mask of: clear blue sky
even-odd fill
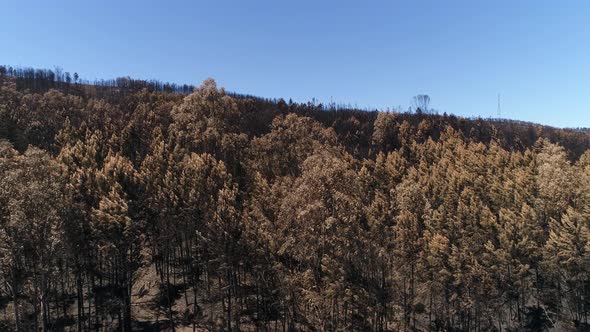
[[[292,98],[297,101],[319,100],[344,102],[361,107],[408,107],[415,94],[430,94],[435,109],[464,116],[495,117],[497,110],[497,94],[501,93],[503,117],[532,121],[558,126],[590,126],[590,2],[586,1],[366,1],[161,1],[59,1],[4,0],[1,5],[0,32],[0,64],[51,68],[58,66],[88,79],[124,76],[196,84],[211,76],[229,90],[267,97]]]

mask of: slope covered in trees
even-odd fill
[[[191,93],[161,83],[132,80],[93,85],[50,71],[31,75],[2,67],[0,81],[0,330],[15,331],[210,330],[437,331],[587,330],[590,307],[590,156],[590,134],[580,130],[565,130],[519,122],[460,118],[444,115],[363,111],[339,107],[268,100],[228,93],[208,79]]]

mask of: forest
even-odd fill
[[[562,129],[519,121],[459,117],[415,108],[411,111],[361,110],[344,105],[266,99],[226,91],[209,78],[198,87],[126,78],[88,82],[69,72],[0,66],[0,331],[513,331],[590,331],[590,132],[584,129]]]

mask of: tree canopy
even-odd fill
[[[501,331],[586,330],[590,325],[590,156],[590,134],[583,130],[565,130],[518,122],[460,118],[429,113],[373,112],[341,107],[270,100],[226,92],[210,78],[197,88],[128,79],[93,85],[74,74],[0,67],[0,331],[255,330],[326,331]],[[428,96],[421,94],[415,102],[428,111]]]

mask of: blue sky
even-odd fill
[[[497,94],[501,94],[502,116],[557,126],[590,127],[590,2],[586,1],[375,1],[130,1],[50,1],[4,0],[0,22],[0,64],[52,68],[56,65],[87,79],[125,76],[199,85],[206,77],[212,77],[229,90],[262,96],[307,101],[315,98],[324,101],[333,100],[363,107],[408,109],[413,95],[429,94],[432,106],[440,111],[465,116],[495,117],[497,112]]]

